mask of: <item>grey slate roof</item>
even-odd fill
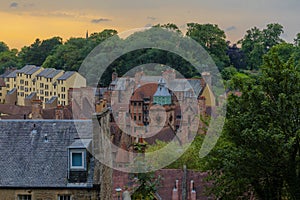
[[[36,92],[31,92],[33,93],[29,93],[31,94],[26,97],[25,98],[25,99],[29,99],[29,100],[33,98],[36,94]]]
[[[88,171],[89,174],[87,183],[79,184],[68,184],[67,180],[68,160],[68,147],[75,142],[75,139],[80,135],[84,138],[91,138],[92,126],[92,120],[77,120],[76,123],[79,126],[75,126],[73,120],[1,120],[0,123],[0,187],[9,187],[20,188],[29,187],[33,188],[38,187],[56,188],[79,187],[92,187],[93,183],[93,158]],[[49,142],[45,142],[45,133]]]
[[[66,72],[61,76],[56,80],[66,80],[72,76],[74,73],[75,75],[75,71],[68,71]]]
[[[5,76],[5,78],[15,78],[16,76],[17,70],[14,71]]]
[[[39,77],[43,77],[53,72],[54,71],[56,70],[53,68],[47,68],[45,69],[38,74],[36,75]]]
[[[51,73],[46,75],[45,78],[53,78],[59,74],[60,73],[64,71],[62,70],[56,70]]]
[[[57,99],[59,98],[57,96],[53,96],[45,103],[47,104],[51,104]]]
[[[63,71],[64,70],[57,70],[53,68],[47,68],[45,69],[36,76],[48,78],[53,78]]]
[[[30,75],[34,73],[40,69],[41,68],[34,65],[27,65],[25,66],[19,70],[17,70],[17,73],[23,73],[27,75]]]

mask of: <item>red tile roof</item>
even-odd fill
[[[144,98],[150,98],[150,100],[152,99],[154,94],[156,91],[158,87],[158,84],[156,83],[147,83],[149,84],[145,84],[135,90],[131,98],[131,101],[143,101]]]

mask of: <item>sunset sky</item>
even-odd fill
[[[300,0],[254,0],[250,1],[242,0],[187,0],[183,1],[167,0],[77,0],[14,0],[12,1],[0,0],[0,40],[8,44],[10,48],[20,48],[25,45],[30,45],[36,38],[45,39],[55,36],[61,36],[65,40],[71,37],[84,37],[88,29],[89,33],[102,31],[103,29],[112,28],[121,32],[136,28],[159,24],[169,23],[168,22],[177,24],[183,30],[185,30],[185,24],[189,22],[206,23],[218,24],[221,29],[225,30],[228,40],[235,42],[242,37],[248,29],[255,26],[262,28],[269,23],[277,22],[283,25],[285,31],[283,38],[290,42],[300,30]]]

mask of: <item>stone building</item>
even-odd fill
[[[53,101],[53,98],[57,99],[58,105],[69,105],[69,89],[73,88],[77,88],[86,87],[86,79],[77,72],[73,71],[64,72],[63,70],[58,70],[51,68],[46,69],[32,65],[27,65],[22,68],[3,75],[3,80],[4,78],[6,92],[5,99],[5,103],[8,104],[24,106],[29,106],[32,99],[33,100],[41,100],[44,108],[47,101]]]
[[[108,168],[99,163],[95,157],[102,152],[101,139],[101,135],[110,134],[108,126],[109,116],[105,113],[100,115],[95,114],[94,121],[87,120],[2,120],[0,122],[0,192],[2,200],[9,200],[13,199],[22,200],[88,200],[111,199],[112,174]]]

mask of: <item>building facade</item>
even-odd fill
[[[6,93],[2,94],[6,96],[2,98],[1,103],[18,105],[23,106],[28,106],[32,100],[41,100],[44,108],[47,102],[57,100],[58,105],[64,106],[69,104],[68,100],[69,96],[68,91],[72,88],[77,88],[86,87],[86,82],[85,78],[75,71],[71,71],[65,72],[62,70],[58,70],[51,68],[46,69],[32,65],[26,65],[21,69],[13,71],[3,76],[5,87]]]

